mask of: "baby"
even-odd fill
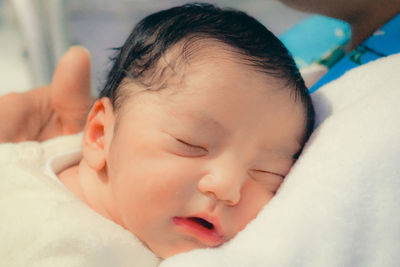
[[[279,40],[255,19],[242,12],[220,9],[208,4],[189,4],[156,13],[145,18],[135,27],[116,57],[104,88],[91,109],[83,135],[82,156],[78,161],[61,158],[63,169],[57,173],[59,180],[93,210],[131,232],[159,257],[164,258],[193,249],[218,246],[231,239],[248,224],[273,197],[301,151],[312,130],[314,119],[314,110],[306,88],[293,60]]]

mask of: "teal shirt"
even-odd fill
[[[316,83],[310,88],[310,93],[314,92],[327,83],[336,79],[343,75],[346,71],[382,57],[385,57],[396,53],[400,53],[400,14],[398,14],[355,49],[346,55],[336,63],[330,67],[329,71]]]

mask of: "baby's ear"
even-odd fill
[[[96,101],[91,109],[87,119],[87,121],[84,132],[83,143],[83,158],[87,163],[89,167],[97,171],[99,171],[106,167],[107,149],[108,149],[113,136],[115,118],[112,104],[109,98],[102,98]]]

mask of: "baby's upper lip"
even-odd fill
[[[216,234],[221,237],[225,236],[224,235],[221,225],[220,220],[217,216],[213,216],[206,213],[201,213],[191,216],[187,217],[190,218],[199,218],[205,220],[213,225],[213,229]]]

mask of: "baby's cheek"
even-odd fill
[[[168,156],[163,159],[154,161],[146,166],[147,167],[141,166],[141,175],[144,181],[142,185],[137,185],[147,192],[146,196],[149,202],[160,202],[166,206],[177,201],[182,202],[188,199],[193,192],[193,188],[195,188],[196,175],[194,174],[194,170],[198,169],[198,166],[188,165],[177,157],[168,157]]]
[[[274,194],[270,190],[256,182],[252,180],[248,180],[250,181],[243,187],[241,194],[241,200],[237,206],[233,211],[232,215],[236,218],[237,226],[237,232],[241,231],[248,223],[254,219],[268,202],[273,198]]]

